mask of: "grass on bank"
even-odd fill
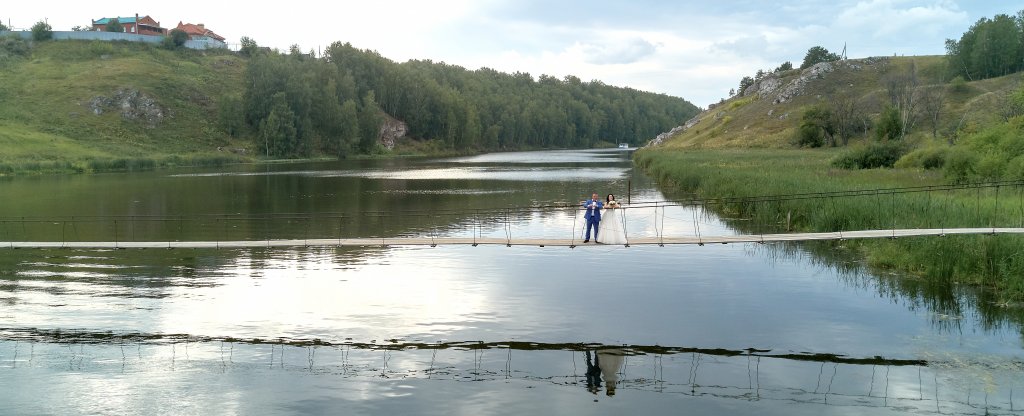
[[[661,150],[639,151],[635,157],[637,164],[668,188],[708,198],[733,198],[946,184],[940,173],[932,171],[883,169],[845,170],[832,167],[829,163],[838,153],[827,150]],[[988,189],[970,189],[913,193],[881,193],[870,196],[789,200],[765,202],[738,202],[710,208],[726,215],[750,218],[747,232],[796,231],[832,231],[901,228],[1021,227],[1024,222],[1024,189],[1016,186]],[[899,238],[894,240],[852,240],[844,244],[862,251],[870,266],[907,272],[942,283],[965,283],[995,289],[1003,302],[1024,302],[1024,237],[1015,235]]]

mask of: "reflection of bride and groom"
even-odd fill
[[[594,193],[591,199],[580,203],[585,210],[584,219],[586,221],[584,243],[590,242],[591,231],[593,231],[595,243],[622,245],[627,243],[620,212],[618,212],[621,207],[613,194],[608,194],[604,201],[599,200],[598,194]]]
[[[624,354],[622,350],[612,349],[599,350],[595,353],[592,362],[590,350],[585,351],[587,370],[586,374],[587,390],[595,395],[599,393],[603,376],[607,396],[614,396],[619,374],[624,362]]]

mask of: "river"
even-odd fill
[[[725,245],[608,246],[592,244],[569,247],[482,245],[327,247],[236,249],[0,249],[0,414],[679,414],[1012,414],[1024,408],[1021,322],[967,289],[931,287],[908,276],[874,275],[843,257],[815,255],[800,245],[729,244]],[[620,200],[648,209],[623,210],[629,235],[735,234],[729,222],[700,207],[650,204],[671,199],[629,161],[629,152],[617,150],[502,153],[470,157],[244,165],[213,169],[0,179],[0,241],[118,241],[245,240],[351,237],[464,236],[523,238],[579,238],[582,221],[573,206],[593,192],[618,194]]]

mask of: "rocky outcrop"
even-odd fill
[[[800,71],[798,75],[793,77],[794,71],[786,71],[765,74],[763,78],[755,82],[740,92],[739,97],[755,96],[754,101],[769,100],[772,105],[786,103],[797,97],[812,93],[813,89],[808,87],[810,83],[816,80],[825,78],[828,74],[841,69],[851,71],[860,71],[888,63],[888,57],[871,57],[862,59],[822,62]],[[687,130],[695,125],[705,117],[712,117],[716,120],[725,118],[727,111],[717,109],[718,105],[730,103],[724,101],[719,103],[709,105],[707,109],[682,125],[659,135],[650,141],[646,146],[656,146],[671,137]],[[782,114],[777,114],[776,108],[772,108],[767,111],[767,116],[776,118],[781,121],[790,118],[789,107],[782,106]],[[785,83],[784,79],[790,80]]]
[[[685,125],[676,127],[667,132],[663,132],[647,143],[644,147],[652,147],[660,145],[664,140],[671,138],[671,137],[684,131],[691,126],[696,124],[700,120],[697,118],[691,119],[692,123],[688,122]]]
[[[844,66],[851,70],[856,71],[885,61],[885,57],[875,57],[858,60],[849,60],[818,63],[802,71],[800,75],[790,81],[784,86],[782,80],[777,73],[769,74],[762,79],[749,86],[742,92],[742,96],[758,95],[764,98],[772,98],[772,104],[779,104],[784,103],[798,96],[804,95],[808,83],[816,79],[824,78],[827,74]]]
[[[775,74],[770,74],[761,80],[749,86],[742,92],[742,96],[746,96],[758,94],[761,96],[766,96],[779,88],[782,84],[781,79]]]
[[[390,150],[393,149],[397,140],[404,138],[408,131],[406,123],[390,117],[386,117],[380,129],[379,139],[381,144]]]
[[[832,62],[821,62],[804,70],[800,75],[785,86],[773,99],[773,104],[778,104],[786,102],[793,98],[804,94],[805,87],[810,81],[824,77],[824,75],[834,70],[835,66]]]
[[[98,115],[111,111],[119,111],[124,120],[143,120],[149,128],[156,128],[165,118],[170,116],[168,110],[153,98],[135,89],[123,88],[116,91],[111,97],[101,96],[94,97],[89,101],[88,105],[93,114]]]

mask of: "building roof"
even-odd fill
[[[144,16],[134,16],[110,18],[103,18],[93,21],[93,26],[100,26],[108,24],[111,20],[115,19],[122,24],[136,24],[139,26],[148,26],[163,29],[159,27],[159,22],[148,15]]]
[[[94,25],[106,25],[112,20],[116,19],[120,23],[124,24],[125,23],[135,23],[137,17],[133,16],[128,17],[123,17],[107,18],[105,17],[94,21]]]
[[[208,29],[206,29],[204,24],[192,24],[190,23],[186,24],[179,21],[179,23],[176,29],[181,30],[192,36],[206,36],[217,40],[223,42],[225,38]]]

